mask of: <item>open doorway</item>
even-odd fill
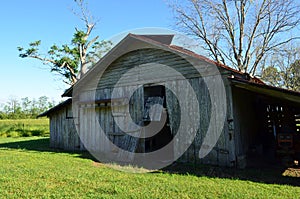
[[[300,150],[300,141],[299,122],[300,108],[291,102],[278,97],[269,96],[255,92],[237,88],[233,88],[233,93],[234,91],[235,117],[236,147],[237,157],[241,157],[245,156],[247,161],[247,166],[260,166],[258,167],[265,166],[270,167],[270,166],[294,164],[292,162],[299,160]]]
[[[158,150],[162,148],[172,141],[173,137],[170,129],[169,122],[169,116],[166,107],[166,91],[164,85],[144,85],[144,109],[143,122],[145,127],[150,124],[154,126],[158,126],[162,125],[157,133],[151,137],[145,138],[145,153],[152,152]],[[164,118],[163,115],[167,116],[166,117],[165,121],[166,122],[162,123]],[[154,130],[151,127],[150,130]]]
[[[276,144],[275,148],[276,152],[276,156],[282,163],[287,164],[293,164],[294,161],[299,161],[300,149],[300,134],[298,130],[298,113],[296,108],[290,105],[284,104],[267,105],[268,116],[268,120],[267,131],[274,134]]]

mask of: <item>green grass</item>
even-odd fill
[[[300,188],[296,186],[286,185],[281,185],[275,182],[271,183],[264,183],[254,179],[252,175],[262,176],[258,171],[251,171],[248,179],[241,180],[236,177],[215,177],[212,175],[204,175],[212,169],[208,167],[201,167],[197,168],[191,173],[182,172],[176,173],[169,171],[159,171],[148,173],[136,174],[115,170],[106,165],[100,163],[96,163],[85,154],[77,153],[69,153],[53,150],[48,148],[49,138],[32,137],[28,138],[0,138],[0,198],[295,198],[300,196]],[[247,174],[243,171],[232,171],[240,173]],[[294,179],[294,182],[299,182],[299,179]]]
[[[47,118],[43,118],[39,119],[28,119],[8,120],[0,120],[0,137],[19,137],[40,136],[49,136],[49,119]]]

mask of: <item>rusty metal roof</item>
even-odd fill
[[[146,40],[153,43],[154,42],[160,45],[163,45],[168,48],[172,51],[174,51],[182,53],[200,60],[210,63],[222,68],[239,74],[243,75],[246,74],[242,72],[230,67],[212,60],[204,56],[198,54],[192,51],[187,49],[180,46],[174,45],[167,45],[156,40],[152,40],[151,37],[147,37],[144,35],[142,35],[130,34],[130,36],[144,40]],[[262,80],[256,77],[250,77],[250,80],[248,81],[254,82],[260,84],[265,84]]]
[[[112,54],[115,49],[119,47],[119,45],[130,39],[135,39],[142,42],[159,47],[170,50],[172,52],[182,53],[183,54],[215,65],[219,67],[234,73],[239,74],[242,76],[246,74],[242,72],[222,64],[217,62],[213,61],[206,57],[198,54],[194,52],[179,46],[171,44],[174,35],[138,35],[129,33],[126,37],[117,44],[110,52],[113,52],[111,53],[107,53],[98,63],[100,64],[96,64],[79,80],[74,84],[77,85],[81,83],[93,70],[101,64],[101,62],[109,56],[111,56],[111,55],[116,58],[116,55]],[[253,77],[249,77],[249,82],[255,82],[255,83],[264,85],[265,83],[261,80],[259,78]],[[62,94],[62,97],[70,97],[72,96],[73,86],[68,89]]]
[[[268,85],[258,78],[250,76],[237,70],[211,60],[208,58],[198,54],[194,52],[179,46],[173,45],[171,43],[173,35],[141,35],[129,34],[121,41],[108,53],[75,84],[77,85],[84,81],[88,80],[87,76],[91,73],[95,72],[97,68],[101,66],[102,63],[109,64],[110,62],[106,62],[103,60],[108,59],[112,59],[109,61],[115,61],[113,60],[119,57],[115,53],[117,48],[124,43],[127,45],[133,44],[131,43],[127,44],[124,42],[128,40],[132,42],[134,38],[134,41],[144,42],[145,45],[149,44],[159,48],[173,52],[180,53],[194,58],[200,60],[213,64],[228,71],[232,72],[232,75],[228,77],[233,86],[248,90],[262,95],[265,95],[285,100],[300,105],[300,92],[293,91],[289,90]],[[72,103],[72,98],[65,101],[45,112],[39,115],[38,117],[47,116],[65,106]],[[64,92],[63,97],[72,97],[73,86]],[[121,54],[125,52],[127,51],[122,51]],[[132,49],[129,47],[128,51]],[[109,56],[114,58],[108,58]]]

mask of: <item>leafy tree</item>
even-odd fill
[[[240,71],[248,73],[254,77],[258,68],[260,68],[265,57],[278,47],[293,40],[300,38],[300,37],[288,37],[287,34],[298,27],[300,22],[300,10],[298,0],[188,0],[184,1],[178,1],[170,3],[173,9],[178,28],[188,34],[193,36],[198,39],[205,52],[213,59],[218,62],[224,64],[228,63]]]
[[[269,84],[276,87],[282,87],[282,80],[281,76],[282,72],[279,71],[276,67],[272,66],[270,66],[263,70],[262,75],[261,75],[263,80]]]
[[[3,108],[4,112],[5,113],[7,118],[15,119],[19,118],[22,114],[22,109],[18,100],[16,97],[10,97],[10,98],[6,104],[5,104]]]
[[[29,115],[30,113],[31,105],[32,101],[27,97],[21,99],[21,103],[22,109],[25,115]]]
[[[290,46],[285,46],[285,48],[278,49],[278,50],[271,58],[271,62],[270,60],[271,66],[267,67],[262,71],[261,78],[271,85],[296,91],[300,91],[300,49],[289,45]]]
[[[20,102],[16,97],[11,97],[6,104],[3,105],[0,111],[0,119],[20,119],[31,118],[35,118],[40,114],[51,108],[55,106],[55,102],[51,102],[48,97],[44,96],[42,96],[37,99],[39,100],[33,99],[29,99],[28,97],[22,98]]]
[[[49,98],[45,96],[40,96],[42,97],[39,97],[37,102],[38,112],[41,113],[46,111],[50,108],[54,106],[54,104],[52,104],[49,100]]]
[[[84,23],[86,29],[80,30],[82,29],[75,28],[75,32],[72,39],[70,43],[59,46],[55,44],[51,46],[47,53],[41,52],[39,48],[41,45],[41,40],[36,41],[29,43],[28,48],[18,47],[19,52],[20,52],[19,56],[22,58],[33,58],[41,61],[45,64],[50,66],[51,71],[59,74],[63,77],[63,81],[69,85],[73,85],[88,69],[92,65],[96,62],[101,58],[102,54],[109,50],[112,42],[101,40],[103,41],[99,41],[99,36],[90,39],[91,34],[96,24],[94,21],[87,8],[87,4],[82,0],[75,0],[79,9],[80,10],[78,14],[76,13]]]

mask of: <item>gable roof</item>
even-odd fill
[[[207,58],[194,52],[179,46],[173,45],[171,44],[173,39],[174,35],[138,35],[130,33],[125,37],[108,52],[104,57],[100,59],[98,63],[96,64],[71,87],[63,93],[62,97],[72,97],[73,86],[78,86],[89,80],[89,76],[98,72],[104,67],[109,65],[119,57],[125,54],[134,50],[142,49],[147,48],[156,48],[180,54],[186,56],[212,64],[216,65],[218,67],[229,71],[236,74],[240,74],[242,76],[246,75],[239,71],[222,64],[218,63]],[[259,84],[265,84],[261,80],[255,77],[249,77],[248,81],[252,81]]]

